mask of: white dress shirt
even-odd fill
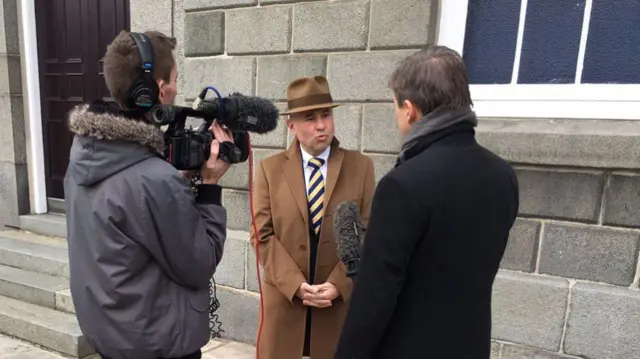
[[[302,156],[302,162],[305,179],[305,183],[306,193],[308,193],[310,179],[313,169],[314,168],[308,165],[310,159],[314,158],[301,147],[300,148]],[[320,169],[323,177],[323,181],[325,186],[326,186],[327,171],[327,167],[328,159],[330,152],[330,145],[323,153],[315,157],[322,158],[324,162]]]

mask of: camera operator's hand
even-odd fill
[[[198,172],[195,170],[189,170],[187,171],[179,171],[185,178],[190,179]]]
[[[201,169],[202,184],[216,184],[229,168],[231,164],[224,161],[218,157],[220,144],[222,142],[233,142],[233,138],[230,130],[225,130],[214,120],[210,129],[213,133],[215,138],[212,142],[210,156],[207,162],[204,163]]]

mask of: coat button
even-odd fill
[[[302,244],[299,246],[299,248],[301,251],[305,251],[306,250],[306,246]]]

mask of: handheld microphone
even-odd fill
[[[339,204],[336,208],[336,212],[334,218],[334,224],[335,238],[338,256],[345,265],[346,269],[346,275],[351,278],[356,276],[360,259],[360,251],[364,236],[364,229],[360,217],[357,205],[352,201],[347,201]]]

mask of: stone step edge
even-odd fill
[[[0,265],[4,265],[58,277],[69,278],[69,268],[68,257],[65,249],[59,247],[51,246],[28,240],[13,237],[0,232]]]
[[[30,232],[50,237],[65,238],[67,234],[66,219],[64,215],[47,213],[48,214],[29,214],[20,216],[20,229],[24,231]]]
[[[63,239],[66,238],[66,216],[62,214],[51,214],[34,214],[24,215],[20,217],[21,226],[20,231],[31,232],[37,235],[59,238]],[[250,233],[247,231],[232,229],[227,228],[227,238],[230,238],[248,241]]]
[[[75,316],[48,308],[6,297],[0,295],[0,332],[12,336],[73,358],[85,358],[95,353],[81,332]]]
[[[0,296],[11,298],[52,309],[56,309],[56,300],[59,296],[57,292],[61,292],[69,288],[69,282],[67,278],[53,276],[10,266],[4,265],[0,265]]]

